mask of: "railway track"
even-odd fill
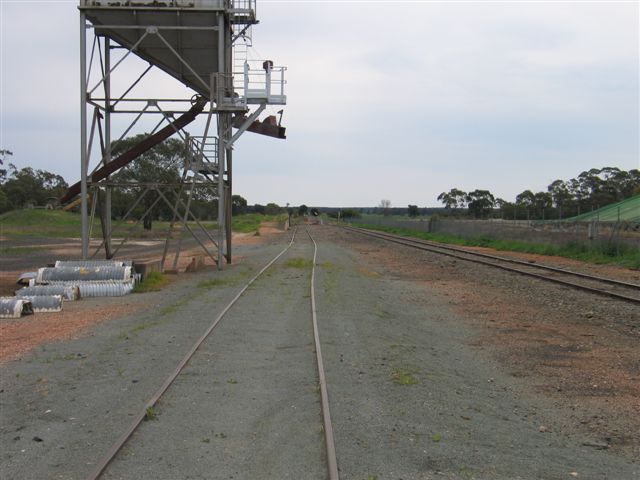
[[[478,252],[469,251],[465,249],[423,240],[413,239],[387,233],[360,228],[344,226],[343,228],[349,231],[413,248],[484,265],[558,284],[565,286],[631,303],[640,304],[640,285],[608,278],[590,275],[550,266]]]
[[[96,466],[88,478],[93,480],[101,477],[116,458],[120,450],[130,441],[132,436],[140,426],[150,410],[152,411],[154,407],[180,375],[183,370],[196,354],[201,346],[225,316],[246,293],[250,286],[284,255],[288,252],[296,240],[299,227],[295,227],[288,245],[268,262],[265,266],[242,287],[235,296],[212,321],[206,330],[191,347],[183,358],[172,372],[146,403],[117,441],[110,448]],[[317,369],[319,390],[326,455],[327,479],[334,480],[339,478],[333,431],[329,407],[328,392],[324,370],[316,310],[315,283],[315,267],[318,250],[317,244],[309,231],[305,228],[306,233],[313,245],[313,263],[310,284],[310,304],[312,331],[314,340],[315,362]]]

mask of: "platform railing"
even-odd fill
[[[241,98],[244,98],[247,103],[252,103],[265,101],[269,104],[286,104],[285,87],[286,82],[285,75],[286,67],[280,66],[273,66],[273,62],[268,60],[264,61],[260,60],[251,60],[244,63],[244,68],[241,75],[235,75],[236,81],[234,85]],[[242,78],[242,83],[237,81],[238,77]]]
[[[218,139],[214,137],[205,139],[203,136],[189,136],[186,140],[187,153],[185,157],[185,168],[196,173],[201,172],[213,173],[218,171]]]

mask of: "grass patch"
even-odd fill
[[[418,379],[414,375],[415,372],[413,372],[407,368],[398,367],[400,368],[394,368],[392,374],[392,381],[397,384],[406,386],[415,384],[419,383]]]
[[[640,270],[640,251],[636,248],[626,245],[609,245],[593,246],[577,243],[570,243],[564,246],[551,245],[480,237],[467,239],[458,236],[425,232],[404,228],[388,227],[377,225],[358,225],[364,228],[382,231],[408,237],[412,237],[447,244],[466,246],[486,247],[501,251],[510,251],[568,258],[595,264],[617,264],[631,269]]]
[[[81,234],[81,216],[76,213],[66,212],[58,210],[34,209],[25,209],[23,210],[14,210],[0,215],[0,229],[4,235],[46,237],[79,237]],[[93,231],[97,234],[101,234],[100,222],[96,219],[93,226]]]
[[[297,257],[295,258],[289,259],[285,264],[286,267],[291,268],[296,268],[303,269],[310,268],[314,265],[313,264],[312,260],[305,259]]]
[[[144,419],[148,421],[151,420],[157,420],[157,414],[154,408],[152,407],[147,407],[146,412],[145,410],[145,415]]]
[[[145,322],[138,325],[131,329],[131,333],[135,333],[143,331],[154,326],[158,325],[158,322],[152,321],[148,322]]]
[[[179,300],[175,303],[171,305],[167,306],[163,308],[159,312],[161,316],[167,315],[176,311],[181,307],[185,305],[192,298],[190,297],[186,298],[183,298]]]
[[[39,251],[48,250],[43,247],[8,247],[6,248],[0,248],[0,256],[19,256]]]
[[[440,442],[442,439],[442,435],[439,433],[435,433],[431,436],[431,440],[436,443]]]
[[[215,287],[224,285],[228,284],[228,281],[224,279],[218,278],[214,278],[216,279],[204,280],[202,281],[197,284],[197,287],[203,289],[211,289]]]
[[[232,218],[232,231],[240,233],[247,233],[256,232],[259,236],[259,228],[263,222],[284,222],[287,217],[285,214],[277,215],[269,215],[257,214],[247,214],[237,215]]]
[[[150,272],[145,280],[135,286],[133,290],[134,293],[143,293],[162,290],[161,289],[168,284],[169,280],[163,273],[159,272]]]

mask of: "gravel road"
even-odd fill
[[[568,433],[554,429],[554,420],[565,414],[550,400],[531,394],[522,378],[516,377],[490,352],[469,345],[486,331],[463,316],[435,286],[401,275],[352,245],[352,240],[330,227],[310,227],[319,244],[317,276],[317,308],[341,479],[367,480],[400,479],[639,479],[640,464],[609,450],[601,450],[580,431]],[[233,479],[326,479],[325,457],[309,305],[311,243],[301,234],[291,250],[252,286],[218,326],[174,384],[106,472],[105,478],[176,479],[184,478]],[[10,479],[85,478],[212,320],[244,283],[285,245],[289,236],[282,234],[260,246],[244,245],[235,250],[243,261],[223,271],[193,274],[159,292],[147,294],[149,308],[95,326],[82,338],[43,345],[15,361],[0,365],[0,476]]]

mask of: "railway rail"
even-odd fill
[[[470,251],[465,249],[423,240],[409,238],[383,232],[360,228],[343,226],[346,230],[371,237],[418,249],[488,266],[558,284],[588,292],[631,303],[640,304],[640,285],[608,278],[586,274],[556,267],[478,252]]]
[[[242,287],[236,295],[220,312],[201,336],[192,346],[170,375],[148,401],[143,408],[134,418],[126,430],[102,458],[88,478],[92,480],[100,478],[108,467],[141,424],[147,415],[148,411],[154,407],[163,395],[170,387],[196,353],[199,348],[229,311],[241,298],[252,284],[260,277],[279,259],[291,248],[295,241],[299,227],[295,227],[288,245],[274,257],[254,276]],[[328,480],[339,480],[339,475],[337,465],[337,460],[329,406],[328,391],[325,377],[317,318],[315,294],[315,267],[318,250],[317,244],[308,229],[304,228],[314,247],[312,272],[311,273],[310,288],[311,320],[313,333],[318,379],[326,451],[327,473]]]

